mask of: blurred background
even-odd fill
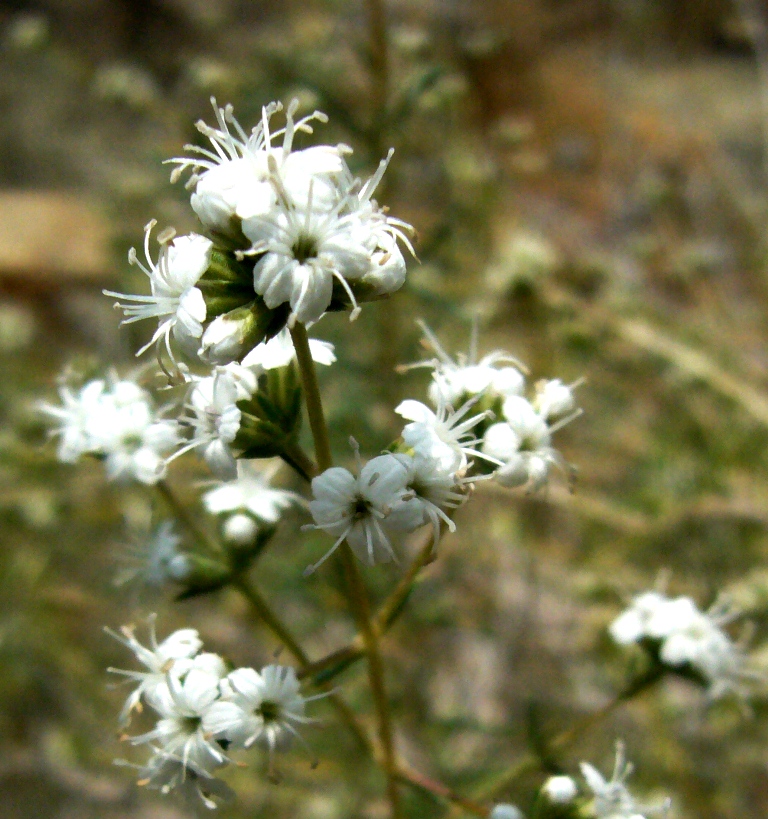
[[[157,504],[145,488],[108,486],[98,464],[58,465],[34,401],[55,398],[55,378],[69,364],[96,373],[113,363],[127,373],[148,327],[124,329],[102,287],[141,293],[145,281],[125,260],[150,217],[184,232],[198,228],[183,185],[170,185],[164,159],[181,155],[198,119],[213,120],[209,97],[234,104],[237,118],[249,129],[267,101],[296,99],[331,116],[319,139],[352,145],[354,171],[369,174],[391,145],[397,150],[378,198],[419,231],[406,289],[386,303],[369,305],[353,327],[342,314],[327,316],[315,333],[336,343],[340,363],[322,376],[339,454],[352,433],[372,455],[399,433],[396,402],[424,396],[428,373],[394,374],[396,364],[419,359],[417,318],[425,319],[450,351],[467,350],[472,316],[480,318],[482,353],[502,347],[529,363],[533,376],[588,381],[578,392],[586,414],[557,435],[557,443],[579,474],[573,495],[561,479],[533,498],[480,487],[384,645],[400,750],[410,764],[462,790],[480,787],[531,747],[607,703],[627,676],[627,653],[610,646],[604,629],[630,596],[651,587],[665,569],[671,593],[692,595],[703,608],[726,589],[754,622],[756,644],[768,636],[768,78],[768,4],[753,0],[68,0],[2,0],[0,10],[0,799],[3,817],[181,819],[196,809],[136,787],[128,770],[111,766],[115,757],[142,759],[117,741],[116,716],[126,692],[110,688],[106,666],[132,667],[127,652],[101,631],[158,612],[161,636],[182,625],[199,628],[207,646],[241,664],[267,663],[277,647],[234,594],[220,593],[174,604],[173,592],[136,583]],[[672,795],[674,817],[758,819],[768,815],[768,707],[756,701],[751,718],[731,703],[711,705],[693,684],[667,679],[501,795],[526,809],[547,765],[572,772],[582,758],[609,772],[615,738],[626,739],[637,793]],[[332,819],[385,817],[382,779],[364,763],[327,705],[316,705],[325,723],[305,733],[322,764],[315,772],[300,749],[281,760],[282,784],[267,782],[263,755],[252,752],[247,769],[225,773],[239,797],[221,816]],[[333,587],[299,576],[328,543],[298,530],[303,519],[285,524],[252,576],[317,657],[345,642],[354,630]],[[356,666],[339,679],[346,696],[371,721],[365,674]],[[193,504],[205,471],[191,460],[175,465],[171,480]],[[409,790],[409,816],[444,817],[445,806]],[[395,584],[400,569],[366,573],[377,599]]]

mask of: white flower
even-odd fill
[[[405,282],[406,276],[406,263],[395,236],[381,229],[377,234],[377,248],[371,256],[371,263],[369,271],[362,277],[361,282],[365,285],[372,287],[374,295],[379,296],[387,295],[395,292],[401,288]]]
[[[313,566],[304,573],[311,573],[329,557],[346,538],[357,558],[372,565],[396,559],[387,529],[388,522],[396,528],[413,526],[415,518],[404,505],[408,472],[401,460],[396,456],[387,454],[372,459],[361,468],[358,478],[342,467],[331,467],[312,480],[313,500],[308,504],[317,528],[325,531],[337,538],[332,548]],[[407,520],[400,518],[400,511],[405,511]]]
[[[274,752],[287,749],[294,737],[301,739],[296,726],[317,721],[305,716],[306,703],[319,697],[305,698],[300,692],[300,685],[293,668],[279,665],[268,665],[258,672],[251,668],[239,668],[229,674],[221,683],[222,698],[208,709],[203,720],[204,731],[209,735],[225,741],[237,748],[250,748],[255,742],[269,749],[270,767],[273,763]]]
[[[148,393],[132,381],[110,379],[109,384],[102,380],[88,382],[76,396],[66,386],[59,389],[64,406],[56,407],[46,404],[40,406],[41,410],[59,420],[61,426],[53,434],[60,434],[59,458],[70,463],[85,452],[103,457],[108,477],[114,480],[134,479],[147,484],[154,484],[165,475],[167,461],[166,456],[179,442],[179,428],[176,422],[158,419]]]
[[[478,333],[477,322],[473,321],[469,354],[459,353],[454,360],[450,357],[430,328],[422,321],[418,321],[424,335],[424,344],[436,354],[436,358],[410,365],[405,368],[430,367],[433,371],[433,380],[429,388],[429,397],[434,404],[438,404],[441,396],[446,403],[454,405],[458,401],[472,396],[489,394],[495,397],[504,397],[522,394],[525,386],[524,373],[526,369],[517,359],[502,351],[493,351],[478,361]],[[512,363],[513,367],[497,367],[501,363]]]
[[[456,528],[454,523],[444,510],[456,508],[466,501],[467,495],[460,490],[466,479],[457,478],[454,473],[445,472],[438,461],[423,456],[417,453],[413,456],[402,454],[395,455],[407,470],[405,484],[408,491],[403,497],[405,504],[399,508],[398,516],[404,518],[404,526],[408,532],[429,522],[434,528],[434,546],[436,547],[440,537],[441,522],[445,523],[450,532],[454,532]],[[405,513],[410,516],[405,520]]]
[[[542,487],[548,479],[550,468],[554,464],[567,473],[568,467],[562,457],[551,445],[551,434],[576,418],[581,410],[575,410],[550,426],[544,416],[538,412],[530,402],[522,396],[513,395],[506,398],[503,405],[503,411],[506,421],[492,425],[485,432],[482,447],[484,453],[503,465],[494,474],[495,480],[503,486],[514,487],[528,484],[533,492]]]
[[[152,731],[131,738],[132,744],[158,743],[163,754],[170,755],[182,761],[185,767],[210,773],[228,762],[220,746],[211,740],[210,733],[203,728],[204,716],[220,696],[220,682],[225,673],[225,667],[222,659],[215,654],[200,654],[183,670],[177,665],[172,666],[166,675],[166,685],[157,687],[150,702],[151,706],[159,714],[160,719]]]
[[[593,808],[597,819],[642,819],[644,814],[657,813],[667,814],[670,800],[657,807],[649,808],[639,806],[626,787],[625,782],[632,772],[633,768],[632,764],[626,761],[623,742],[617,742],[615,764],[610,780],[606,780],[593,766],[583,761],[580,765],[582,774],[594,796]]]
[[[715,698],[730,691],[745,694],[744,684],[750,681],[763,681],[765,676],[750,668],[743,644],[734,642],[721,627],[736,618],[739,614],[725,602],[718,602],[706,612],[700,611],[693,600],[687,597],[670,599],[653,591],[636,597],[631,607],[620,615],[608,629],[617,642],[626,644],[647,638],[660,641],[659,658],[664,664],[675,669],[688,665],[698,672],[707,683],[709,696]]]
[[[105,629],[109,634],[131,650],[139,661],[149,671],[137,671],[108,668],[110,672],[122,675],[130,680],[138,681],[139,685],[128,697],[120,717],[121,726],[127,723],[133,710],[140,710],[140,702],[143,696],[151,703],[157,700],[158,690],[166,686],[166,674],[178,664],[181,669],[189,669],[191,660],[200,650],[202,643],[195,629],[183,629],[174,632],[161,643],[157,643],[155,628],[155,617],[151,616],[149,623],[150,647],[145,647],[136,640],[132,627],[123,627],[120,634],[109,629]]]
[[[350,319],[354,321],[360,310],[350,283],[360,282],[372,286],[373,296],[388,293],[402,285],[405,270],[393,248],[398,237],[411,247],[404,231],[411,227],[388,216],[377,208],[371,198],[391,156],[391,152],[380,165],[377,173],[362,186],[347,173],[337,189],[334,201],[324,205],[316,201],[317,177],[308,177],[305,202],[295,197],[275,171],[271,177],[277,196],[276,206],[268,212],[243,219],[242,230],[253,245],[246,254],[260,256],[254,268],[254,288],[271,310],[288,301],[291,307],[289,326],[298,321],[305,323],[317,321],[331,305],[334,283],[338,284],[352,307]]]
[[[564,805],[569,803],[578,795],[578,788],[575,781],[570,776],[564,775],[550,776],[542,787],[542,792],[550,802],[559,805]]]
[[[610,635],[618,643],[624,645],[636,642],[647,636],[651,636],[648,626],[652,620],[661,625],[660,619],[653,616],[669,601],[665,596],[653,591],[644,593],[634,598],[631,606],[612,622],[609,628]],[[653,635],[657,637],[667,636],[669,620],[661,632]]]
[[[163,343],[171,360],[176,361],[170,346],[171,334],[185,351],[193,353],[197,346],[196,340],[201,337],[206,316],[206,306],[202,293],[196,284],[209,267],[213,245],[209,239],[198,234],[176,237],[172,229],[159,234],[160,251],[157,262],[152,261],[149,246],[150,234],[156,223],[153,219],[146,227],[144,249],[147,267],[139,261],[134,247],[129,254],[129,262],[138,266],[150,279],[151,295],[131,295],[105,290],[106,295],[126,300],[118,305],[127,317],[122,324],[132,323],[147,318],[158,318],[160,324],[151,339],[136,355],[140,355],[155,343],[159,355]]]
[[[224,539],[231,543],[245,546],[253,543],[259,529],[257,521],[249,515],[241,513],[237,513],[226,518],[222,530]]]
[[[91,423],[98,413],[106,385],[103,380],[90,381],[75,394],[68,385],[61,385],[58,390],[63,405],[57,406],[43,402],[38,405],[39,410],[59,421],[59,426],[51,432],[59,436],[58,457],[64,463],[74,463],[83,454],[94,451],[98,448],[91,431]]]
[[[187,406],[190,412],[188,422],[193,430],[192,440],[173,456],[177,457],[192,448],[198,450],[213,472],[223,479],[234,479],[236,475],[236,460],[231,448],[240,428],[241,412],[235,403],[250,395],[248,388],[256,385],[256,378],[250,379],[251,370],[236,365],[217,368],[212,376],[202,378],[193,383]]]
[[[573,393],[573,389],[575,385],[567,386],[559,379],[541,381],[536,384],[536,394],[533,404],[538,413],[547,420],[573,412],[576,408],[575,399]]]
[[[225,482],[203,495],[203,502],[208,512],[215,515],[230,513],[246,513],[265,523],[274,524],[278,521],[283,511],[301,499],[296,493],[274,488],[270,485],[281,464],[280,460],[274,460],[262,465],[252,460],[240,460],[237,465],[237,476],[235,480]],[[242,520],[237,530],[242,529]]]
[[[468,455],[473,455],[489,460],[495,460],[473,448],[479,441],[473,438],[471,430],[490,414],[485,412],[474,415],[469,414],[476,400],[470,400],[455,412],[440,395],[435,413],[424,404],[414,400],[405,400],[395,409],[396,413],[413,422],[404,427],[402,434],[404,442],[418,454],[437,463],[440,470],[446,473],[456,473],[466,469],[468,462]]]
[[[284,328],[271,339],[256,346],[243,358],[242,366],[257,367],[267,370],[288,366],[295,358],[295,351],[288,328]],[[315,339],[309,339],[310,352],[314,361],[319,364],[327,366],[333,364],[336,360],[333,344]]]
[[[231,104],[221,108],[212,100],[219,128],[213,128],[202,122],[197,123],[198,130],[209,139],[212,150],[190,145],[184,147],[198,156],[191,158],[175,158],[168,161],[178,166],[170,178],[175,182],[185,169],[191,168],[193,172],[187,187],[196,187],[190,203],[203,224],[213,231],[234,236],[239,232],[236,220],[265,214],[275,206],[276,193],[272,178],[275,172],[279,174],[282,185],[296,201],[305,204],[308,178],[315,180],[314,195],[316,206],[333,201],[335,189],[329,179],[343,171],[342,155],[347,149],[343,146],[317,146],[298,151],[292,151],[294,135],[298,132],[312,133],[311,121],[327,122],[325,115],[318,111],[296,122],[293,117],[299,104],[294,100],[286,110],[286,127],[270,132],[270,122],[273,115],[282,109],[281,103],[273,103],[262,108],[262,120],[248,136],[234,116]],[[281,146],[273,146],[272,141],[279,136],[283,137]]]
[[[228,802],[233,800],[234,792],[223,782],[213,777],[211,773],[197,765],[193,760],[189,759],[185,762],[181,757],[151,745],[153,753],[145,766],[136,766],[121,760],[116,760],[116,764],[133,767],[138,770],[137,784],[166,794],[174,789],[193,803],[199,798],[208,809],[217,809],[217,800]]]
[[[178,549],[182,539],[174,530],[174,521],[163,521],[149,537],[143,539],[129,550],[126,561],[129,565],[121,572],[116,581],[120,585],[132,581],[138,581],[143,585],[154,587],[161,587],[169,581],[182,581],[188,577],[191,567],[189,556]]]
[[[176,422],[165,420],[154,420],[147,405],[137,404],[137,406],[114,413],[113,417],[116,423],[109,440],[103,442],[102,448],[105,454],[105,469],[109,478],[115,480],[133,479],[146,484],[155,484],[165,476],[167,465],[167,455],[175,448],[179,441],[179,427]]]

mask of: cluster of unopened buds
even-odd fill
[[[137,685],[128,697],[120,717],[121,728],[126,729],[133,715],[147,705],[156,713],[158,720],[154,729],[140,735],[123,737],[133,745],[149,745],[151,757],[139,770],[139,784],[165,792],[178,788],[198,795],[208,807],[216,807],[215,799],[228,799],[231,790],[213,775],[229,763],[231,752],[259,745],[267,750],[270,774],[275,777],[274,754],[290,746],[295,737],[303,742],[296,727],[317,721],[305,715],[306,703],[323,695],[303,697],[293,667],[272,664],[257,671],[252,668],[228,669],[224,660],[216,654],[201,651],[203,645],[196,629],[177,630],[159,644],[156,639],[154,621],[150,619],[150,646],[141,645],[130,628],[123,628],[121,633],[108,632],[130,649],[146,671],[108,669]]]

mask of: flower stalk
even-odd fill
[[[383,665],[377,635],[372,623],[368,597],[353,553],[348,544],[343,543],[340,550],[346,580],[348,600],[364,642],[368,665],[369,677],[378,723],[383,765],[387,779],[387,792],[393,819],[401,816],[400,802],[396,773],[397,768],[394,750],[390,712],[386,694]],[[329,469],[333,463],[327,426],[314,364],[309,347],[308,337],[304,325],[298,322],[290,330],[299,366],[309,421],[315,448],[315,456],[320,472]]]

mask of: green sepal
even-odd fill
[[[296,363],[292,362],[289,366],[268,370],[259,380],[259,389],[249,398],[236,403],[241,412],[240,429],[233,445],[240,451],[239,458],[260,458],[280,456],[286,448],[286,444],[294,445],[301,426],[302,412],[302,396],[300,378]]]
[[[249,286],[253,291],[253,262],[237,259],[234,254],[218,247],[214,247],[211,254],[211,260],[207,269],[199,281],[216,282],[234,284],[238,283],[244,286]]]
[[[177,601],[188,599],[215,591],[228,585],[232,578],[233,572],[231,567],[220,561],[194,554],[187,555],[190,565],[189,573],[183,584],[185,588],[175,597]]]

